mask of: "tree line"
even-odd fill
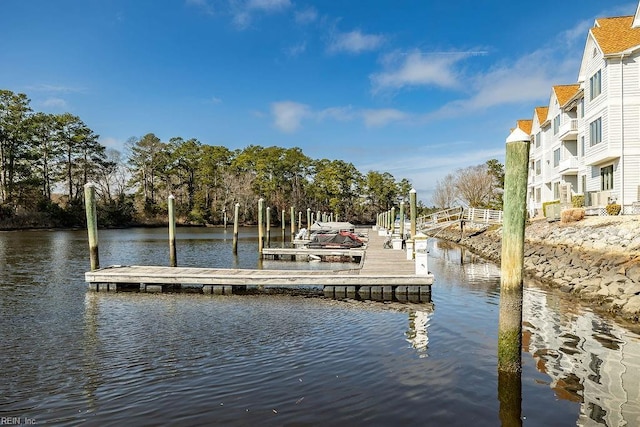
[[[182,222],[196,224],[217,224],[223,221],[223,214],[233,212],[236,203],[240,204],[241,221],[247,223],[256,222],[258,198],[277,211],[287,211],[292,206],[299,210],[330,212],[355,222],[372,222],[379,213],[408,200],[411,183],[406,179],[398,180],[389,172],[369,171],[363,174],[351,163],[340,160],[313,159],[304,154],[300,148],[265,147],[258,145],[232,150],[225,147],[205,144],[194,138],[174,137],[165,142],[152,133],[130,138],[126,143],[124,152],[107,148],[99,142],[99,136],[78,117],[69,113],[51,114],[32,111],[27,95],[0,89],[0,224],[19,226],[76,226],[84,224],[83,186],[90,181],[97,186],[99,223],[108,226],[156,223],[166,220],[167,196],[175,195],[178,214]]]

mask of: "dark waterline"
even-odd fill
[[[0,417],[60,425],[407,425],[496,426],[509,408],[499,399],[496,353],[499,277],[498,268],[447,242],[431,242],[430,270],[435,274],[431,305],[343,301],[287,295],[225,296],[174,294],[87,293],[82,273],[88,268],[86,233],[78,231],[0,233],[0,333],[3,346],[0,355]],[[521,416],[523,425],[640,425],[640,337],[615,324],[569,302],[559,294],[528,286],[525,293]],[[238,257],[231,255],[231,229],[177,229],[179,265],[252,268],[259,266],[255,229],[242,229]],[[161,229],[100,230],[100,264],[169,264],[166,231]],[[284,263],[297,268],[309,268],[309,263]],[[278,229],[273,244],[280,244]]]

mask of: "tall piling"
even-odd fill
[[[302,211],[299,211],[298,214],[298,232],[301,228],[302,230]]]
[[[310,230],[311,226],[311,209],[309,208],[307,208],[307,230]]]
[[[503,204],[502,244],[501,253],[501,276],[498,343],[498,371],[521,373],[522,319],[523,277],[524,255],[524,240],[526,217],[526,201],[530,137],[517,127],[506,140],[505,177]]]
[[[396,211],[395,206],[391,208],[390,221],[390,229],[392,234],[394,234],[395,230],[395,223]]]
[[[412,239],[416,234],[417,209],[417,195],[416,190],[412,188],[409,193],[410,203],[410,224],[411,222],[410,229]]]
[[[267,206],[266,211],[266,246],[270,248],[270,233],[271,213],[271,208]]]
[[[237,254],[238,239],[239,227],[238,220],[239,222],[239,207],[240,207],[239,203],[236,203],[234,207],[234,221],[233,238],[233,242],[232,246],[233,254]]]
[[[168,226],[169,228],[169,263],[170,267],[177,267],[176,233],[175,203],[175,197],[172,195],[168,195],[168,214],[169,222]]]
[[[223,212],[223,220],[224,230],[228,229],[227,228],[227,218],[226,207],[223,207],[222,214]]]
[[[95,186],[93,183],[89,183],[84,186],[85,206],[87,226],[90,258],[90,267],[92,271],[99,269],[99,252],[98,243],[97,220],[97,214],[95,192]]]
[[[290,231],[291,235],[290,237],[292,242],[293,242],[295,235],[295,207],[293,206],[291,206],[290,211]]]
[[[400,206],[400,210],[399,214],[400,218],[399,223],[399,228],[400,236],[404,238],[405,228],[405,202],[401,200]]]
[[[262,254],[264,245],[264,208],[263,210],[264,199],[260,198],[258,202],[258,245],[259,253]]]

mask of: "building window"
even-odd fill
[[[555,149],[553,153],[554,159],[553,163],[554,167],[558,167],[560,162],[560,148],[556,149]]]
[[[539,160],[535,162],[535,171],[536,175],[540,175],[541,173],[541,161]]]
[[[553,129],[554,135],[558,134],[560,125],[560,115],[558,115],[554,118],[553,125]]]
[[[601,70],[598,70],[590,79],[590,100],[592,100],[601,94]]]
[[[540,147],[541,143],[541,132],[538,132],[535,136],[535,147],[538,148]]]
[[[535,191],[535,201],[538,203],[542,202],[541,201],[541,190],[540,188],[536,188]]]
[[[600,117],[598,119],[590,123],[590,146],[593,146],[601,142],[602,142],[602,121]]]
[[[554,199],[559,199],[560,197],[560,182],[554,182],[553,185],[553,195]]]
[[[583,136],[581,136],[580,143],[580,156],[584,157],[585,153],[585,137]]]
[[[613,165],[609,165],[600,169],[601,181],[601,190],[603,191],[612,190],[614,181],[613,180]]]
[[[587,194],[586,189],[586,182],[587,177],[586,175],[582,175],[581,178],[581,184],[582,188],[581,188],[583,196]],[[586,200],[585,201],[586,203]]]

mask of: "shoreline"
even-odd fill
[[[558,290],[600,312],[638,324],[640,320],[640,233],[640,217],[636,216],[615,217],[588,217],[581,221],[568,223],[550,223],[543,219],[529,223],[525,228],[524,276],[535,280],[542,285]],[[474,229],[467,224],[462,234],[459,228],[443,230],[430,236],[457,243],[493,262],[500,264],[501,248],[501,227]]]

